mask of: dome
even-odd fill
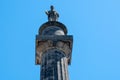
[[[64,24],[61,23],[56,21],[49,21],[47,22],[42,25],[41,26],[39,30],[39,35],[66,35],[67,33],[67,29]]]

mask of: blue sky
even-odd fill
[[[70,80],[120,80],[120,1],[118,0],[0,0],[0,37],[1,35],[0,44],[0,80],[40,80],[40,66],[36,65],[35,64],[35,35],[38,34],[38,30],[40,25],[47,21],[47,17],[45,13],[44,12],[45,10],[49,10],[50,5],[54,5],[56,10],[58,11],[60,16],[59,21],[63,23],[67,26],[68,31],[68,35],[73,35],[74,37],[73,49],[72,54],[72,63],[70,67],[69,65],[69,72]]]

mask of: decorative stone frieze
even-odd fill
[[[60,50],[65,53],[66,56],[68,61],[68,64],[70,64],[71,55],[72,51],[72,43],[73,39],[72,41],[72,36],[50,36],[52,37],[48,36],[50,37],[44,36],[40,36],[39,34],[36,38],[36,56],[37,54],[36,59],[36,64],[41,64],[41,60],[42,56],[44,53],[46,51],[50,49],[54,49],[55,48]]]

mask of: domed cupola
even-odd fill
[[[55,11],[53,6],[51,6],[51,10],[47,11],[46,12],[47,16],[48,14],[48,22],[47,22],[40,26],[39,33],[39,35],[67,35],[67,29],[65,25],[57,21],[59,16],[59,14]]]

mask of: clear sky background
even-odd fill
[[[120,80],[120,0],[0,0],[0,80],[40,80],[40,67],[39,65],[35,65],[35,35],[38,34],[38,30],[40,25],[47,21],[47,17],[45,13],[44,12],[45,10],[49,10],[49,8],[51,4],[55,6],[55,9],[59,12],[60,16],[59,21],[63,23],[67,26],[68,31],[68,35],[73,35],[74,37],[73,49],[72,54],[72,63],[69,67],[69,72],[70,80]]]

